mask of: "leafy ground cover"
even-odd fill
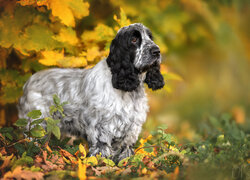
[[[5,128],[0,128],[0,178],[8,179],[134,179],[250,179],[249,146],[250,88],[249,84],[250,58],[250,42],[249,33],[250,1],[244,0],[224,0],[216,1],[194,0],[150,0],[146,1],[140,0],[115,0],[105,1],[82,0],[0,0],[0,126]],[[17,121],[16,104],[22,93],[22,88],[27,79],[34,73],[40,70],[51,67],[74,67],[89,68],[108,55],[110,43],[120,28],[134,22],[141,22],[151,29],[154,36],[154,41],[159,45],[162,55],[162,62],[161,71],[167,84],[162,91],[152,92],[147,90],[150,106],[150,111],[147,122],[135,148],[135,155],[116,164],[108,158],[104,158],[99,155],[91,158],[87,156],[88,147],[85,141],[81,139],[74,140],[61,136],[58,126],[59,120],[48,117],[40,120],[41,113],[37,111],[30,112],[28,116],[36,120],[29,127],[28,120],[22,119]],[[51,115],[55,112],[63,113],[63,104],[55,97],[55,104],[51,109]],[[160,124],[168,124],[169,127],[157,126]],[[43,128],[45,123],[48,128]],[[28,131],[23,127],[28,126]]]
[[[86,142],[82,139],[76,139],[70,144],[70,137],[61,138],[60,130],[57,125],[60,121],[52,118],[54,113],[63,113],[63,106],[66,102],[61,103],[57,96],[54,95],[54,105],[50,108],[51,117],[40,118],[41,112],[38,110],[31,111],[26,115],[31,119],[36,119],[30,124],[27,119],[20,119],[15,123],[15,127],[6,127],[0,129],[0,165],[1,177],[4,179],[92,179],[128,179],[142,177],[148,179],[160,179],[164,178],[175,179],[211,179],[212,177],[218,179],[250,179],[250,151],[250,134],[234,122],[230,114],[224,114],[217,118],[211,117],[208,123],[204,124],[203,129],[204,133],[199,141],[180,144],[173,134],[169,134],[166,126],[159,126],[145,138],[141,138],[136,146],[134,155],[115,163],[110,159],[103,157],[99,154],[94,157],[87,157],[88,147]],[[48,128],[43,128],[44,122]]]

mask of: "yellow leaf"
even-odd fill
[[[95,58],[100,56],[99,48],[96,46],[93,47],[89,49],[87,49],[87,53],[86,57],[88,61],[93,61]]]
[[[78,177],[80,180],[84,180],[87,179],[86,174],[86,164],[83,164],[79,158],[78,161]]]
[[[49,0],[36,0],[37,6],[48,6],[49,4]]]
[[[45,6],[43,5],[48,6],[48,1],[50,0],[20,0],[16,2],[23,6],[33,5],[33,6],[37,5],[38,6]]]
[[[146,174],[147,173],[147,169],[144,167],[142,170],[142,174]]]
[[[85,42],[92,42],[92,41],[96,42],[107,41],[109,42],[114,38],[115,34],[113,29],[103,24],[98,24],[94,29],[94,31],[84,31],[84,32],[81,36],[81,37],[84,43]]]
[[[83,157],[85,158],[86,156],[86,152],[84,147],[81,143],[79,146],[79,150]]]
[[[22,6],[32,5],[36,4],[36,1],[34,0],[20,0],[16,2]]]
[[[77,0],[71,1],[73,0],[67,0],[67,3],[69,7],[72,11],[75,17],[80,19],[81,18],[89,15],[89,3],[87,2],[83,2],[83,0]]]
[[[71,164],[70,160],[69,160],[63,156],[63,160],[68,164]]]
[[[103,162],[108,166],[112,166],[111,167],[115,166],[115,163],[110,159],[103,158]]]
[[[99,40],[104,40],[108,41],[112,40],[115,35],[114,30],[111,28],[103,24],[98,24],[96,28],[95,27],[95,32],[96,30],[98,37],[101,39]]]
[[[60,60],[58,60],[57,65],[60,67],[83,67],[87,66],[87,62],[86,58],[82,57],[76,57],[72,56],[74,57],[66,57]]]
[[[70,27],[66,28],[61,28],[60,31],[59,35],[52,37],[56,40],[62,42],[66,42],[72,45],[74,45],[78,43],[78,38],[77,40],[76,32]]]
[[[95,156],[91,156],[91,157],[86,158],[86,164],[89,165],[94,166],[98,165],[98,161],[96,157]]]
[[[84,2],[81,0],[73,0],[75,1],[69,0],[50,0],[50,4],[49,9],[53,10],[52,11],[52,15],[55,16],[57,16],[61,21],[65,25],[74,27],[75,25],[75,21],[74,16],[77,18],[81,18],[89,15],[89,4],[88,2]]]
[[[62,59],[64,57],[63,52],[59,52],[61,53],[54,51],[43,51],[42,54],[44,57],[44,58],[39,60],[40,63],[47,66],[53,66],[57,65],[57,61],[58,59]]]
[[[67,0],[50,0],[50,9],[52,10],[52,14],[53,16],[57,16],[61,21],[64,24],[68,26],[73,26],[74,28],[75,24],[74,17],[72,12],[67,5]]]
[[[117,30],[118,30],[122,27],[127,26],[131,24],[130,20],[128,19],[123,9],[121,7],[120,10],[120,19],[115,15],[113,16],[115,17],[113,17],[115,21],[119,24],[119,27],[114,28]]]
[[[148,155],[152,155],[155,156],[155,154],[153,150],[151,153],[145,151],[144,148],[143,149],[145,143],[152,138],[152,137],[151,133],[147,138],[143,139],[142,137],[139,142],[140,142],[140,145],[139,146],[135,151],[136,154],[142,154],[144,156]]]
[[[68,57],[64,57],[64,52],[48,51],[43,51],[42,54],[45,57],[41,59],[40,58],[39,62],[44,65],[49,66],[69,67],[83,67],[87,65],[87,63],[86,58],[82,57],[74,57],[76,56]]]

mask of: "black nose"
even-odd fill
[[[157,47],[155,46],[150,49],[151,55],[155,56],[159,56],[160,54],[160,49]]]

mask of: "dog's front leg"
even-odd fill
[[[140,122],[139,124],[134,123],[127,132],[127,134],[125,138],[123,140],[120,147],[121,147],[121,150],[116,152],[116,154],[114,158],[113,158],[115,162],[118,162],[125,158],[129,157],[130,156],[134,155],[134,150],[133,146],[134,146],[138,138],[139,134],[141,130],[141,126]]]
[[[89,154],[90,156],[94,156],[101,153],[101,155],[107,158],[113,156],[113,149],[111,146],[111,142],[112,138],[108,132],[109,131],[105,131],[105,129],[101,128],[93,128],[88,134],[87,138],[89,145]]]
[[[134,155],[134,152],[133,145],[126,145],[124,146],[123,146],[120,152],[113,158],[114,162],[118,163],[120,161],[123,159],[124,159],[133,155]]]

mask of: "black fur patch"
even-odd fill
[[[146,78],[144,82],[148,85],[148,87],[152,89],[153,90],[155,90],[163,88],[165,84],[164,81],[164,79],[161,73],[160,72],[160,65],[156,63],[155,62],[151,68],[150,67],[146,74]]]
[[[139,77],[138,78],[139,71],[135,68],[133,63],[134,61],[136,48],[131,46],[130,45],[128,41],[129,41],[130,37],[130,33],[126,32],[128,33],[122,33],[119,35],[112,41],[110,49],[110,53],[107,59],[108,66],[111,68],[112,78],[112,83],[114,88],[119,89],[125,91],[132,91],[136,89],[139,85],[140,84]]]

